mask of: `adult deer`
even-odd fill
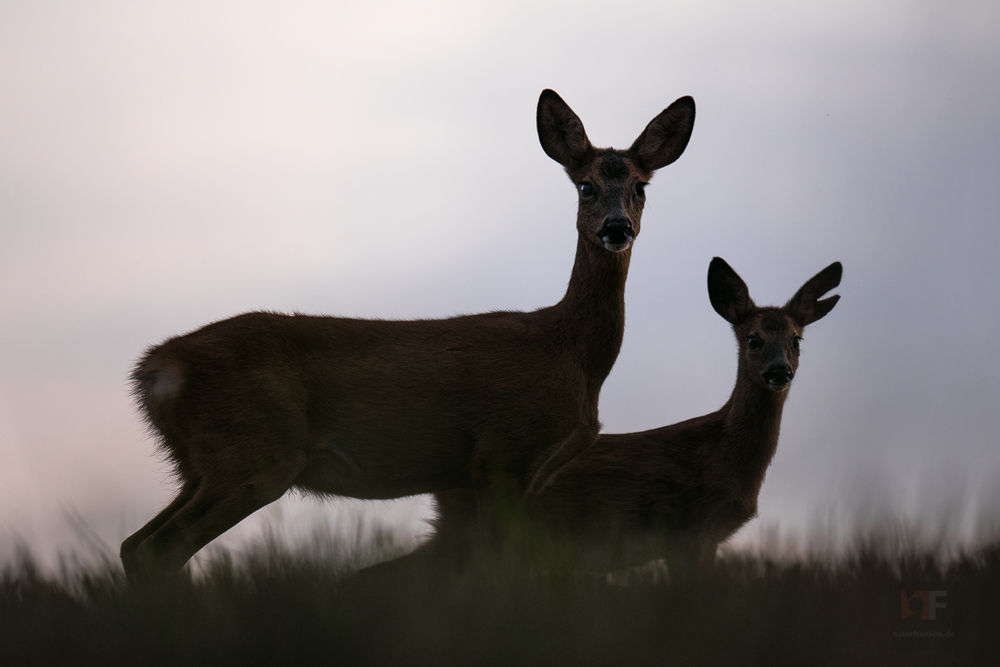
[[[203,546],[292,487],[311,492],[377,499],[459,488],[471,489],[484,516],[511,494],[518,500],[595,440],[598,432],[598,393],[618,354],[624,329],[624,289],[633,240],[639,234],[645,187],[653,172],[679,158],[688,143],[695,115],[693,99],[683,96],[654,118],[627,151],[592,147],[579,118],[554,91],[544,90],[537,105],[537,130],[544,152],[564,166],[579,195],[576,257],[566,294],[558,304],[532,312],[494,312],[439,320],[383,321],[254,312],[221,321],[149,349],[131,374],[139,406],[175,467],[182,486],[171,504],[121,545],[125,571],[177,570]]]
[[[799,342],[805,327],[828,314],[840,297],[819,298],[840,284],[842,265],[834,262],[804,284],[784,307],[756,307],[745,283],[723,259],[714,257],[708,271],[708,288],[711,305],[734,329],[739,346],[736,384],[728,401],[716,412],[671,425],[637,433],[601,434],[594,444],[556,472],[533,500],[543,526],[569,541],[587,567],[610,570],[640,564],[665,556],[683,563],[702,563],[714,559],[717,547],[757,513],[758,494],[777,447],[783,405],[799,362]],[[448,555],[463,558],[478,527],[471,496],[461,489],[438,493],[437,534],[410,557],[372,567],[372,573],[402,570],[404,562]]]

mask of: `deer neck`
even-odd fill
[[[584,366],[592,376],[599,376],[601,383],[613,366],[621,346],[625,324],[624,290],[632,248],[618,253],[609,251],[579,236],[575,261],[565,296],[555,307],[558,325],[563,335],[579,353]]]
[[[730,399],[722,409],[728,444],[725,451],[745,493],[756,499],[763,481],[766,471],[774,456],[778,441],[783,405],[788,392],[774,392],[749,379],[741,359],[738,370],[739,377]]]

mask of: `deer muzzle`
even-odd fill
[[[778,364],[773,364],[765,370],[762,376],[767,385],[773,389],[781,390],[787,387],[793,378],[794,374],[790,367],[783,362]]]
[[[635,235],[631,223],[626,219],[622,218],[606,219],[598,235],[607,250],[618,251],[626,249],[632,242]]]

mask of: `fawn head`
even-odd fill
[[[746,284],[723,259],[716,257],[711,262],[708,274],[708,289],[712,306],[721,316],[732,324],[740,346],[739,359],[741,377],[764,386],[773,391],[780,392],[788,389],[797,369],[799,358],[799,346],[805,326],[822,318],[833,309],[840,297],[836,295],[820,300],[823,295],[839,285],[842,274],[842,265],[838,262],[831,264],[805,283],[784,307],[757,307],[750,297]]]
[[[628,150],[594,148],[590,142],[580,119],[555,91],[546,89],[540,96],[537,112],[537,126],[540,142],[547,155],[564,166],[570,178],[577,188],[579,199],[577,227],[582,237],[612,252],[628,250],[639,231],[641,216],[645,201],[644,190],[654,171],[675,161],[683,152],[691,135],[695,113],[694,100],[690,97],[681,97],[653,119]]]

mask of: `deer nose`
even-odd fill
[[[794,373],[786,363],[772,364],[762,375],[763,378],[767,384],[778,387],[782,387],[788,384],[793,379]]]
[[[615,244],[623,244],[634,237],[634,233],[630,221],[624,218],[614,218],[605,220],[599,235],[603,242]]]

